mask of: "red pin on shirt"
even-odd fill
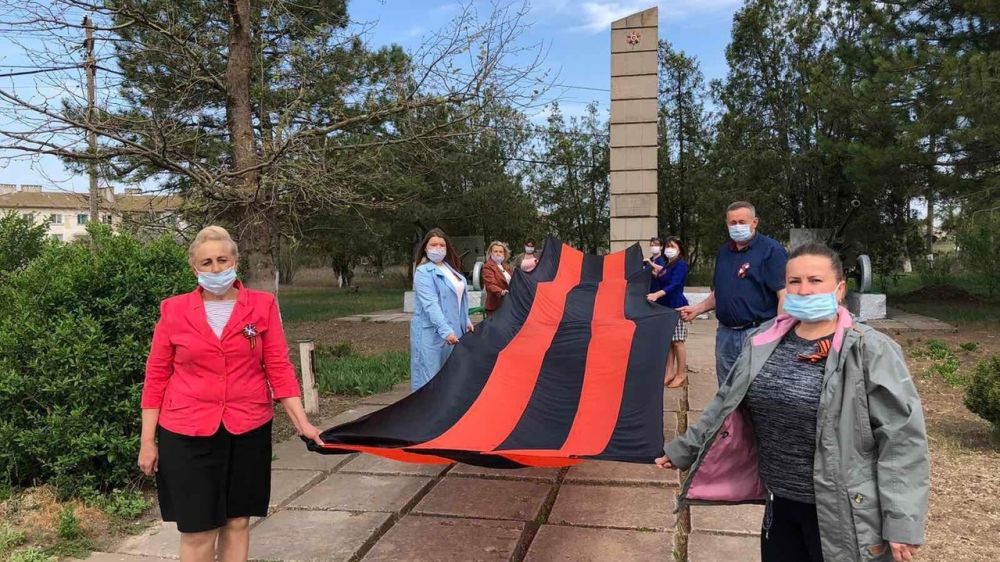
[[[258,333],[256,328],[254,324],[247,324],[243,330],[243,334],[249,341],[251,350],[255,348],[256,340]]]
[[[743,279],[747,277],[750,267],[750,262],[746,262],[739,266],[737,273],[737,278]]]

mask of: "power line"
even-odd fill
[[[600,88],[596,87],[580,86],[565,84],[551,84],[550,87],[556,87],[573,89],[595,91],[608,92],[612,91],[608,88]]]
[[[34,70],[30,70],[7,73],[0,73],[0,78],[6,78],[19,76],[39,74],[43,73],[67,70],[74,69],[78,69],[82,67],[81,63],[73,66],[44,68]]]

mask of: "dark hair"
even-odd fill
[[[458,254],[450,240],[441,228],[431,228],[427,233],[415,249],[414,256],[414,262],[415,266],[419,266],[426,257],[426,247],[430,239],[434,237],[442,238],[446,244],[446,254],[445,261],[457,271],[461,272],[461,263]]]
[[[649,244],[657,243],[661,245],[662,247],[662,242],[661,238],[657,237],[651,237],[649,242],[651,243]]]
[[[802,244],[795,248],[788,257],[789,261],[798,257],[805,256],[819,256],[826,257],[831,262],[831,266],[834,270],[837,281],[844,281],[845,277],[843,266],[839,254],[823,243],[810,242]]]
[[[527,246],[536,246],[536,243],[534,239],[532,238],[527,238],[524,245]]]
[[[754,206],[750,203],[746,201],[736,201],[727,206],[726,212],[727,213],[740,209],[746,209],[750,210],[752,216],[756,218],[756,210]]]
[[[676,259],[678,259],[686,257],[686,252],[684,246],[679,237],[675,236],[669,236],[663,241],[665,246],[672,243],[676,245],[679,251],[678,255]]]

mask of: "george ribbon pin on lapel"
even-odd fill
[[[251,349],[255,349],[256,341],[258,334],[257,330],[254,324],[247,324],[243,330],[243,334],[249,341]]]

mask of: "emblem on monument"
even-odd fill
[[[640,42],[641,36],[637,31],[633,31],[628,34],[627,41],[630,45],[636,45]]]

